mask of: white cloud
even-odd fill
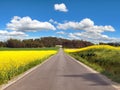
[[[50,19],[49,22],[54,24],[58,24],[58,22],[53,20],[54,19]]]
[[[19,32],[13,31],[12,32],[8,32],[8,35],[13,36],[29,36],[23,32]]]
[[[59,29],[65,30],[70,29],[79,29],[78,26],[79,28],[79,23],[75,22],[70,22],[72,21],[68,22],[67,22],[63,24],[59,23],[57,27]]]
[[[54,5],[54,9],[58,11],[67,12],[68,10],[65,4],[63,3],[59,4],[56,4]]]
[[[0,30],[0,36],[3,35],[7,35],[8,33],[8,31]]]
[[[22,32],[17,32],[15,31],[9,32],[6,30],[0,30],[0,36],[26,36],[28,35]]]
[[[81,39],[86,40],[97,43],[100,42],[115,42],[120,41],[120,40],[119,38],[109,37],[109,36],[102,33],[106,32],[113,32],[115,31],[114,27],[113,27],[110,25],[103,25],[105,26],[101,25],[95,25],[94,21],[90,20],[92,19],[86,18],[84,19],[79,22],[68,21],[64,23],[58,23],[57,28],[57,29],[64,30],[70,30],[68,29],[76,30],[80,30],[79,32],[71,33],[69,33],[67,34],[70,39]]]
[[[115,42],[120,41],[120,39],[119,38],[109,37],[109,36],[102,33],[106,32],[113,32],[115,31],[114,27],[113,27],[110,25],[95,25],[94,21],[90,20],[92,19],[86,18],[78,22],[70,21],[65,21],[64,23],[60,23],[52,19],[51,19],[47,22],[41,22],[37,20],[33,20],[29,17],[21,17],[23,18],[16,16],[14,16],[12,20],[7,24],[7,30],[0,30],[0,38],[1,38],[0,40],[6,40],[10,38],[22,39],[29,38],[31,37],[32,39],[32,36],[28,36],[25,32],[32,31],[30,32],[35,32],[41,30],[54,30],[58,29],[65,30],[70,30],[68,29],[76,30],[74,33],[67,33],[63,31],[57,31],[56,34],[62,35],[61,37],[67,36],[71,39],[81,39],[86,40],[97,43],[100,42]],[[55,26],[51,25],[54,24]],[[77,31],[78,29],[78,32],[76,32]]]
[[[4,30],[0,30],[0,41],[4,41],[10,39],[11,38],[22,39],[26,37],[28,37],[28,35],[23,32],[10,31]]]
[[[69,33],[68,36],[69,37],[71,38],[69,39],[79,39],[81,38],[77,36],[73,33]]]
[[[27,16],[22,18],[18,16],[14,16],[12,20],[11,19],[10,23],[7,24],[7,29],[12,30],[25,32],[23,31],[33,31],[34,32],[38,30],[56,30],[56,29],[51,23],[47,22],[41,22],[37,20],[33,20],[29,17]]]
[[[64,36],[65,32],[61,31],[55,33],[59,34],[63,34]]]
[[[57,27],[59,29],[67,30],[68,29],[81,30],[87,31],[98,32],[100,33],[106,31],[111,31],[112,32],[116,30],[110,25],[101,26],[95,25],[94,26],[94,21],[90,20],[92,19],[86,18],[81,21],[79,22],[73,22],[71,21],[63,23],[64,24],[59,23]]]
[[[49,22],[51,22],[51,23],[55,21],[52,19],[50,19]]]
[[[120,39],[112,37],[110,37],[106,35],[100,33],[90,32],[80,32],[82,33],[78,32],[76,33],[69,33],[68,36],[69,38],[76,39],[81,39],[93,42],[93,43],[106,42],[115,42],[120,41]]]
[[[88,40],[94,42],[92,41],[97,42],[103,42],[101,41],[105,42],[109,41],[113,41],[117,40],[116,38],[112,38],[108,36],[103,34],[103,32],[110,31],[108,32],[113,32],[116,30],[110,25],[106,25],[104,26],[100,25],[96,25],[95,26],[94,21],[90,20],[92,19],[86,18],[84,19],[79,22],[75,22],[71,21],[63,23],[64,24],[59,23],[57,27],[59,29],[66,30],[70,29],[77,30],[81,30],[77,33],[69,33],[68,36],[69,37],[73,39],[79,39]]]

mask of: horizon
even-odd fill
[[[120,12],[118,12],[120,7],[120,1],[116,0],[107,1],[100,0],[102,1],[90,0],[51,0],[53,1],[45,0],[44,1],[38,0],[10,0],[1,0],[0,3],[0,14],[1,12],[0,19],[0,41],[5,41],[11,38],[16,39],[33,39],[38,38],[51,36],[52,37],[62,38],[71,40],[73,39],[89,41],[93,43],[106,42],[104,43],[111,42],[120,42],[120,35],[119,37],[120,29],[119,31],[120,25],[119,26],[120,20]]]

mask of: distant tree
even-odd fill
[[[33,40],[34,39],[29,39],[21,41],[25,44],[25,48],[32,48]]]
[[[104,43],[100,42],[99,45],[106,45],[117,46],[115,47],[120,46],[120,43],[118,42],[116,42],[112,43],[114,42],[110,43]]]
[[[120,43],[106,43],[109,45],[118,47],[116,46],[120,46]]]
[[[5,47],[5,43],[4,42],[0,42],[0,47]]]
[[[64,46],[62,47],[73,48],[79,48],[88,46],[93,45],[93,43],[85,41],[79,40],[66,40],[68,39],[64,40],[62,44]]]
[[[55,37],[44,37],[40,39],[42,40],[41,41],[45,47],[55,47],[55,45],[60,44],[60,39]]]
[[[43,38],[33,39],[26,39],[21,41],[21,40],[14,39],[10,39],[5,42],[0,42],[0,47],[4,47],[7,46],[5,47],[18,48],[22,48],[20,47],[25,48],[34,48],[49,47],[55,47],[57,45],[61,45],[66,48],[79,48],[89,46],[94,44],[92,43],[87,41],[79,40],[72,40],[60,38],[54,37],[41,37]]]
[[[8,41],[7,39],[6,46],[12,48],[17,48],[24,47],[24,45],[20,40],[14,39],[9,39]]]
[[[108,43],[99,42],[99,45],[106,45]]]

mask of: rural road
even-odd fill
[[[62,49],[60,49],[58,53],[51,58],[46,62],[36,69],[21,79],[11,85],[5,89],[3,90],[117,90],[113,87],[108,83],[96,74],[91,72],[90,70],[84,67],[78,63],[70,57],[64,53]]]

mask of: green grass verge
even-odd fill
[[[69,53],[71,56],[80,61],[96,70],[101,73],[105,75],[112,80],[116,82],[120,83],[120,50],[115,49],[101,48],[90,48],[90,49],[77,52]]]

